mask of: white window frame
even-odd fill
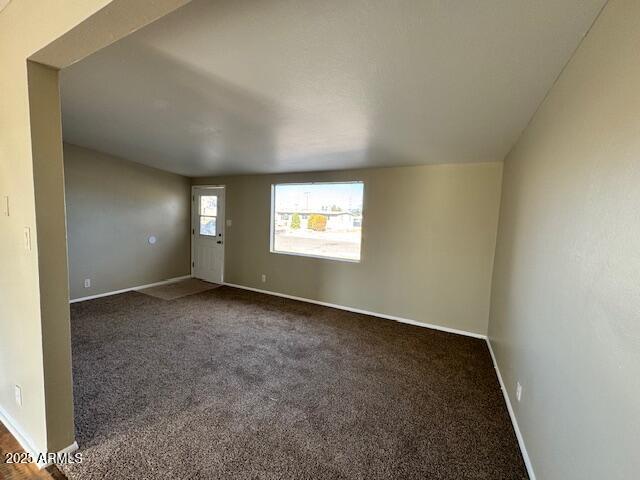
[[[293,256],[311,258],[358,264],[363,262],[363,252],[365,217],[365,182],[362,180],[349,180],[347,181],[323,182],[281,182],[271,184],[270,207],[270,227],[269,225],[270,253],[272,254]],[[300,253],[275,250],[274,246],[275,234],[275,196],[276,186],[281,185],[310,185],[345,184],[352,184],[357,183],[362,184],[362,219],[360,237],[360,256],[359,260],[346,258]]]

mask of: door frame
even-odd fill
[[[196,222],[195,219],[200,213],[196,211],[195,196],[196,190],[217,189],[222,189],[224,197],[223,207],[224,213],[224,220],[222,226],[223,237],[222,250],[222,269],[221,284],[224,284],[225,278],[225,270],[226,248],[227,241],[226,228],[227,219],[226,216],[226,185],[191,185],[191,203],[190,240],[191,249],[190,268],[191,277],[194,278],[195,263],[194,246]]]

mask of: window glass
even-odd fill
[[[354,261],[360,261],[363,211],[363,194],[364,186],[362,182],[336,183],[278,184],[273,186],[271,241],[273,253],[285,253]]]
[[[206,196],[202,195],[200,202],[200,215],[209,216],[217,216],[217,196]]]
[[[200,216],[200,235],[212,236],[216,236],[216,218],[208,216]]]

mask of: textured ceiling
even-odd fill
[[[439,163],[503,160],[606,0],[403,0],[330,0],[322,1],[276,0],[219,2],[195,0],[183,8],[62,71],[63,128],[66,141],[181,174],[195,176],[235,173],[263,173]]]

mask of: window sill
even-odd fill
[[[279,251],[271,249],[270,253],[274,254],[312,258],[350,263],[358,264],[361,263],[361,259],[355,259],[335,257],[325,256],[319,255],[307,254],[295,252]]]

